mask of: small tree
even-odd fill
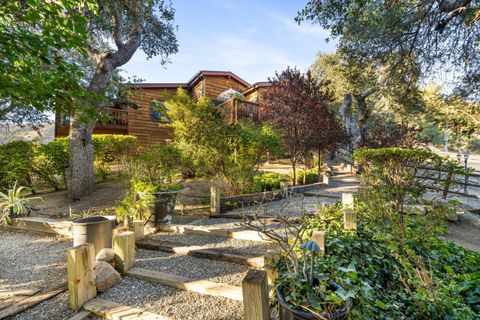
[[[339,142],[345,141],[346,136],[335,115],[329,108],[328,104],[332,99],[332,94],[328,90],[328,82],[315,80],[309,71],[305,75],[296,69],[288,68],[281,73],[277,73],[275,78],[270,80],[273,84],[272,89],[265,93],[265,105],[262,111],[262,117],[283,135],[284,143],[289,152],[293,171],[293,184],[296,185],[296,168],[298,160],[307,155],[313,150],[324,150]]]
[[[177,43],[174,32],[176,28],[173,24],[174,10],[171,5],[162,0],[141,1],[123,0],[96,0],[99,9],[98,13],[85,9],[84,14],[89,18],[86,28],[89,41],[86,49],[90,60],[94,65],[94,70],[86,85],[91,98],[78,101],[85,107],[77,109],[70,123],[70,155],[68,171],[68,193],[70,198],[77,198],[89,194],[93,191],[94,179],[94,152],[92,140],[92,135],[98,114],[109,104],[105,93],[112,77],[115,73],[116,69],[128,62],[139,48],[149,57],[160,56],[160,64],[166,64],[169,55],[177,52]],[[109,44],[114,44],[114,48]]]

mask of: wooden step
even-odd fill
[[[185,225],[178,225],[173,224],[169,225],[162,225],[158,227],[159,231],[175,233],[182,234],[188,234],[209,236],[213,236],[244,240],[254,241],[269,242],[273,241],[266,235],[256,231],[252,230],[231,231],[223,229],[218,229],[205,227]]]
[[[197,280],[172,274],[168,274],[152,270],[135,267],[126,272],[127,276],[134,278],[148,281],[177,288],[183,290],[196,292],[202,294],[223,297],[239,301],[243,301],[242,291],[241,287],[238,287],[230,285],[203,280]]]
[[[135,308],[122,305],[109,300],[96,298],[91,300],[84,304],[83,309],[103,318],[109,320],[129,319],[144,320],[170,320],[163,316],[144,311],[140,309]]]
[[[35,294],[29,297],[23,298],[21,300],[17,301],[10,305],[5,307],[0,310],[0,319],[8,318],[20,313],[34,306],[55,296],[67,290],[67,283],[62,283],[62,284],[47,291]]]
[[[322,192],[315,192],[311,191],[309,192],[305,192],[304,195],[307,196],[311,196],[323,198],[340,199],[342,198],[341,193],[339,194],[330,193]]]
[[[178,242],[165,241],[152,239],[143,239],[136,242],[137,247],[142,249],[153,250],[186,255],[193,256],[198,258],[209,259],[218,261],[222,261],[255,267],[262,268],[264,263],[264,256],[251,257],[224,252],[219,249],[214,249],[202,246],[191,246]]]

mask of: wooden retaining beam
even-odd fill
[[[83,307],[85,310],[95,314],[105,319],[110,320],[130,319],[147,320],[170,320],[163,316],[143,311],[143,310],[126,306],[104,299],[96,298],[86,303]]]
[[[126,272],[127,276],[138,279],[149,281],[160,284],[169,286],[188,291],[191,291],[206,295],[219,296],[235,300],[241,301],[243,300],[242,293],[242,288],[230,285],[203,280],[197,280],[180,276],[169,274],[147,269],[135,267]]]
[[[93,279],[95,260],[95,252],[94,245],[89,243],[80,245],[67,250],[67,263],[68,285],[69,294],[68,295],[68,303],[70,308],[76,311],[80,310],[84,303],[96,297],[97,293],[95,284],[94,284]]]
[[[16,301],[0,310],[0,319],[4,319],[12,317],[28,309],[33,307],[38,304],[51,298],[67,290],[67,283],[62,283],[62,284],[47,291],[39,293],[29,297],[21,298],[20,300]]]
[[[272,242],[272,240],[266,235],[259,232],[253,230],[231,231],[223,229],[219,229],[202,227],[196,227],[188,225],[176,225],[173,224],[169,225],[163,225],[159,226],[159,231],[175,233],[180,234],[189,234],[198,235],[213,236],[253,241]]]
[[[269,293],[267,279],[267,273],[262,270],[257,270],[251,269],[246,275],[242,282],[243,300],[245,316],[244,320],[270,320],[270,312]]]
[[[183,244],[183,243],[150,239],[144,239],[136,242],[137,247],[143,249],[160,251],[187,255],[199,258],[214,260],[219,261],[223,261],[260,268],[263,267],[263,256],[255,257],[251,257],[235,254],[223,252],[219,249],[215,249],[199,246],[191,246]]]
[[[26,217],[24,218],[17,218],[12,220],[11,224],[7,225],[0,225],[0,229],[11,230],[20,230],[39,233],[46,234],[51,234],[64,236],[68,238],[73,238],[72,231],[72,225],[71,221],[63,221],[54,219],[35,217]]]
[[[93,314],[88,311],[83,310],[78,312],[75,315],[68,319],[69,320],[84,320],[91,316]]]

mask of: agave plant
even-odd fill
[[[17,187],[17,183],[15,183],[12,189],[10,189],[5,193],[0,192],[0,211],[1,209],[0,218],[0,223],[4,223],[9,224],[12,218],[18,216],[24,215],[27,211],[27,203],[32,200],[37,199],[44,200],[39,197],[28,198],[24,198],[21,193],[29,188],[21,186]]]

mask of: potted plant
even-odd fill
[[[265,209],[262,203],[259,210],[253,214],[244,215],[244,220],[247,226],[266,235],[276,242],[282,248],[282,257],[278,263],[279,273],[275,288],[278,301],[280,320],[345,319],[352,304],[350,300],[343,300],[340,296],[345,296],[342,287],[331,279],[316,276],[315,271],[318,258],[322,252],[318,244],[312,240],[301,243],[305,236],[307,227],[306,222],[310,217],[303,211],[300,216],[283,212],[288,205],[281,205],[281,210],[273,212]],[[273,217],[275,224],[269,224]],[[283,199],[284,203],[291,200]]]
[[[118,213],[122,215],[127,228],[129,219],[141,220],[152,227],[156,227],[161,224],[169,222],[174,210],[178,186],[174,184],[174,178],[178,171],[178,152],[174,146],[168,145],[166,146],[154,146],[146,149],[139,155],[129,161],[126,166],[125,173],[129,186],[129,192],[122,202]]]
[[[315,276],[315,255],[323,253],[316,242],[311,240],[302,244],[300,247],[303,256],[302,265],[302,272],[298,270],[300,264],[296,263],[291,264],[297,268],[294,273],[283,279],[275,288],[278,301],[280,320],[304,320],[327,319],[345,319],[348,314],[348,310],[351,306],[350,301],[343,301],[336,296],[334,292],[344,290],[341,286],[330,279],[326,279]],[[312,304],[322,304],[322,313],[315,312],[311,307]],[[310,252],[310,262],[307,258],[307,252]],[[336,299],[330,299],[335,295]]]

